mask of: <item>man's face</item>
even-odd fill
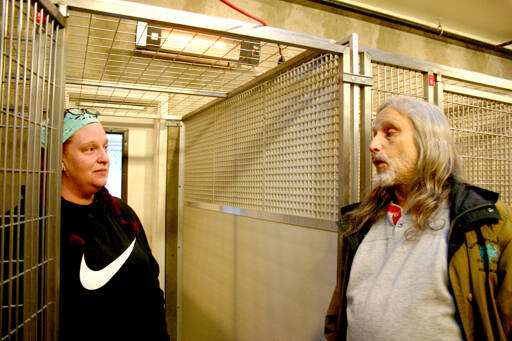
[[[374,123],[373,132],[374,136],[370,143],[370,151],[372,154],[372,160],[377,172],[376,181],[380,186],[389,186],[405,184],[409,184],[412,182],[418,159],[418,150],[414,138],[414,127],[412,121],[406,116],[400,113],[392,107],[387,107],[377,115]]]
[[[104,130],[101,124],[97,123],[92,123],[84,126],[77,130],[70,139],[69,143],[65,144],[62,160],[65,171],[63,174],[63,181],[62,185],[72,192],[87,195],[92,195],[105,185],[108,177],[109,159],[107,152],[107,147],[108,141]]]

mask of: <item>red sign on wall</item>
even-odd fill
[[[436,74],[428,74],[428,85],[433,87],[434,85],[435,87],[435,80],[436,82],[435,75]]]
[[[39,10],[36,14],[36,23],[40,23],[41,21],[41,13]],[[44,25],[46,22],[46,16],[43,16],[43,21],[42,21]]]

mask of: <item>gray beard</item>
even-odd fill
[[[376,174],[375,178],[375,182],[378,186],[387,187],[392,186],[398,183],[398,175],[394,168],[388,168],[386,171],[382,172]]]
[[[390,167],[386,170],[382,172],[376,174],[375,178],[375,182],[378,186],[387,187],[402,184],[407,184],[413,181],[412,177],[414,173],[414,168],[400,161],[395,167]],[[396,171],[398,169],[402,170],[402,172]]]

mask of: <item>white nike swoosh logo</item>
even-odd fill
[[[89,268],[86,263],[85,258],[85,254],[83,255],[80,267],[80,280],[82,285],[85,289],[92,290],[96,290],[100,288],[106,284],[118,271],[123,265],[129,257],[135,245],[136,240],[135,238],[128,248],[119,256],[113,261],[102,269],[96,271]]]

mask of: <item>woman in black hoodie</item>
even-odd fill
[[[170,340],[166,330],[163,293],[158,282],[159,267],[153,256],[141,223],[134,211],[125,203],[109,194],[105,187],[109,165],[107,150],[108,139],[95,111],[83,109],[68,109],[65,114],[63,129],[61,232],[61,253],[60,340]]]

